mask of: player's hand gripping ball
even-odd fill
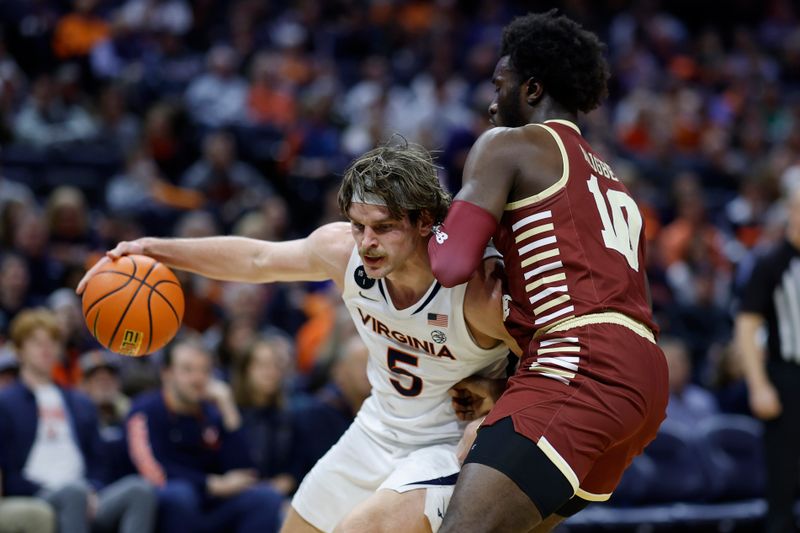
[[[184,298],[182,289],[176,277],[168,267],[150,257],[141,255],[127,255],[106,263],[89,279],[82,296],[83,312],[88,328],[99,342],[109,350],[122,355],[137,356],[150,354],[161,348],[175,336],[180,327],[184,311]]]

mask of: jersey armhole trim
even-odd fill
[[[604,494],[597,494],[591,493],[582,489],[583,488],[578,487],[575,496],[591,502],[604,502],[610,499],[612,493]]]
[[[570,169],[568,156],[563,142],[557,132],[548,126],[541,124],[535,124],[550,133],[556,142],[561,153],[563,170],[560,179],[553,184],[537,194],[523,199],[506,204],[504,210],[512,210],[521,208],[538,202],[553,195],[566,186]]]

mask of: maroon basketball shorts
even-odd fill
[[[604,501],[609,498],[628,465],[656,435],[665,414],[668,398],[668,372],[663,354],[646,327],[622,315],[603,314],[579,317],[549,331],[532,342],[504,393],[483,423],[478,435],[475,448],[466,461],[482,463],[501,471],[517,483],[532,499],[544,516],[557,511],[573,496],[588,501]],[[554,483],[566,488],[566,496],[554,495],[550,476],[543,471],[557,471],[564,477]],[[509,417],[516,435],[500,438],[490,435],[501,431],[490,426],[513,428],[506,422]],[[521,454],[518,441],[513,451],[510,443],[521,436],[526,438],[525,447],[532,443],[527,452]],[[485,445],[480,444],[485,432]]]

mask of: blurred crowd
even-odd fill
[[[340,174],[352,157],[397,134],[436,151],[442,181],[455,194],[469,147],[485,128],[501,29],[516,14],[556,7],[598,33],[607,44],[612,77],[608,103],[581,121],[585,135],[625,181],[645,214],[649,251],[647,267],[656,314],[673,372],[671,416],[691,424],[714,412],[748,413],[746,391],[731,346],[731,320],[741,282],[748,274],[754,252],[782,236],[785,192],[800,184],[800,11],[790,0],[727,2],[724,12],[697,13],[689,1],[648,1],[381,0],[6,0],[0,4],[0,373],[11,384],[20,369],[9,327],[20,312],[46,306],[57,320],[60,355],[53,368],[54,384],[86,391],[97,405],[105,433],[111,419],[124,434],[129,399],[159,388],[164,355],[133,360],[101,353],[83,323],[80,300],[72,291],[87,267],[116,242],[146,235],[189,237],[232,234],[274,241],[303,236],[320,224],[341,219],[335,199]],[[208,399],[218,401],[225,386],[240,412],[258,474],[277,493],[287,495],[347,424],[368,391],[363,365],[366,358],[330,284],[250,285],[214,282],[179,272],[187,302],[183,330],[198,337],[192,349],[206,353],[212,363]]]

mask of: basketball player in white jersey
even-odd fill
[[[481,270],[467,283],[448,289],[435,282],[426,251],[433,225],[445,217],[451,198],[440,187],[432,159],[424,149],[407,146],[382,146],[357,159],[346,172],[339,194],[339,205],[350,221],[322,226],[304,239],[278,243],[235,237],[192,239],[143,239],[121,243],[87,273],[78,288],[79,293],[100,264],[126,254],[146,254],[174,268],[190,271],[215,279],[252,283],[333,280],[339,289],[357,327],[370,352],[367,372],[373,391],[340,441],[317,463],[298,488],[282,532],[436,531],[443,517],[460,467],[454,451],[463,431],[447,393],[458,381],[473,375],[503,377],[508,349],[501,342],[513,343],[502,325],[501,286]]]

